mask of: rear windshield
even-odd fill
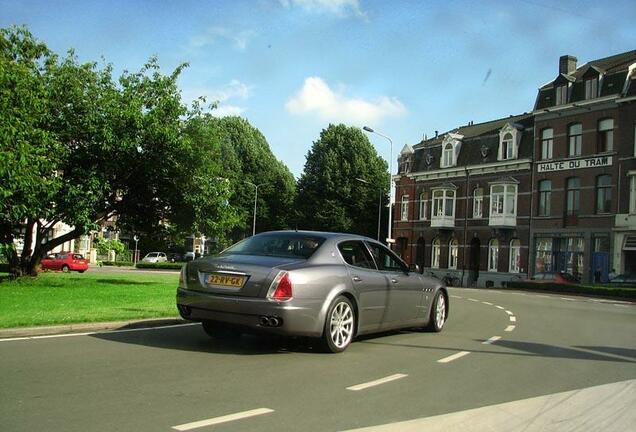
[[[322,237],[296,233],[279,233],[254,236],[244,240],[230,247],[221,253],[225,255],[231,254],[238,255],[275,256],[279,257],[302,258],[307,259],[318,249],[325,239]]]
[[[83,255],[79,254],[74,254],[73,257],[75,259],[84,259]]]

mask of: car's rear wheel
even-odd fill
[[[355,326],[355,315],[353,306],[350,300],[343,296],[339,296],[332,302],[327,313],[324,327],[322,340],[324,349],[329,352],[335,353],[344,351],[349,345],[353,338]]]
[[[425,330],[436,332],[440,332],[442,329],[445,323],[447,315],[446,301],[446,297],[441,291],[437,291],[435,295],[431,312],[431,316],[428,324]]]
[[[216,339],[233,339],[241,337],[241,332],[237,329],[218,322],[212,321],[203,321],[202,324],[203,329],[206,333],[209,336]]]
[[[70,272],[70,269],[68,265],[63,265],[61,269],[62,272],[66,273]]]

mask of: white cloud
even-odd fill
[[[242,101],[249,99],[252,93],[253,86],[244,83],[234,78],[227,84],[219,88],[209,88],[195,87],[185,88],[182,93],[183,101],[190,103],[200,97],[205,97],[207,105],[218,101],[218,107],[210,112],[213,115],[219,117],[231,115],[239,115],[246,111],[246,108],[233,104],[226,104],[226,102],[239,100]]]
[[[230,41],[236,49],[243,51],[246,49],[249,42],[256,34],[256,32],[252,30],[246,30],[235,32],[223,27],[213,27],[208,29],[205,33],[194,37],[190,41],[190,46],[194,48],[202,48],[206,46],[215,44],[220,39]]]
[[[302,89],[288,100],[285,106],[288,112],[294,115],[316,114],[323,120],[342,122],[359,125],[367,123],[376,123],[385,117],[397,117],[405,115],[407,111],[403,104],[396,98],[383,96],[372,102],[356,98],[347,98],[344,94],[344,89],[332,90],[325,81],[318,77],[310,77],[305,79]]]
[[[230,83],[219,89],[213,90],[210,92],[208,96],[211,101],[215,101],[223,102],[229,99],[237,99],[245,100],[249,98],[251,94],[252,87],[239,81],[240,80],[232,79]]]
[[[247,110],[245,108],[233,105],[226,105],[220,104],[217,108],[211,111],[210,114],[215,117],[236,116],[240,115]]]
[[[279,0],[280,4],[286,8],[299,7],[310,13],[323,13],[332,14],[341,17],[353,16],[366,19],[366,13],[362,11],[358,0]]]

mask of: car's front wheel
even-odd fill
[[[441,331],[445,323],[447,315],[446,301],[446,297],[441,291],[437,291],[434,298],[433,305],[431,312],[431,316],[426,330],[437,332]]]
[[[350,300],[343,296],[339,296],[332,302],[327,313],[325,323],[323,334],[323,347],[329,352],[335,353],[344,351],[349,345],[353,339],[355,326],[355,317],[353,305]]]

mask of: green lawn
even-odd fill
[[[55,272],[47,272],[34,279],[24,278],[14,281],[7,280],[6,274],[0,274],[0,328],[77,323],[84,322],[111,321],[135,319],[179,316],[175,303],[176,288],[178,284],[178,274],[118,273],[91,273],[90,271],[83,274],[73,273],[67,274]]]

